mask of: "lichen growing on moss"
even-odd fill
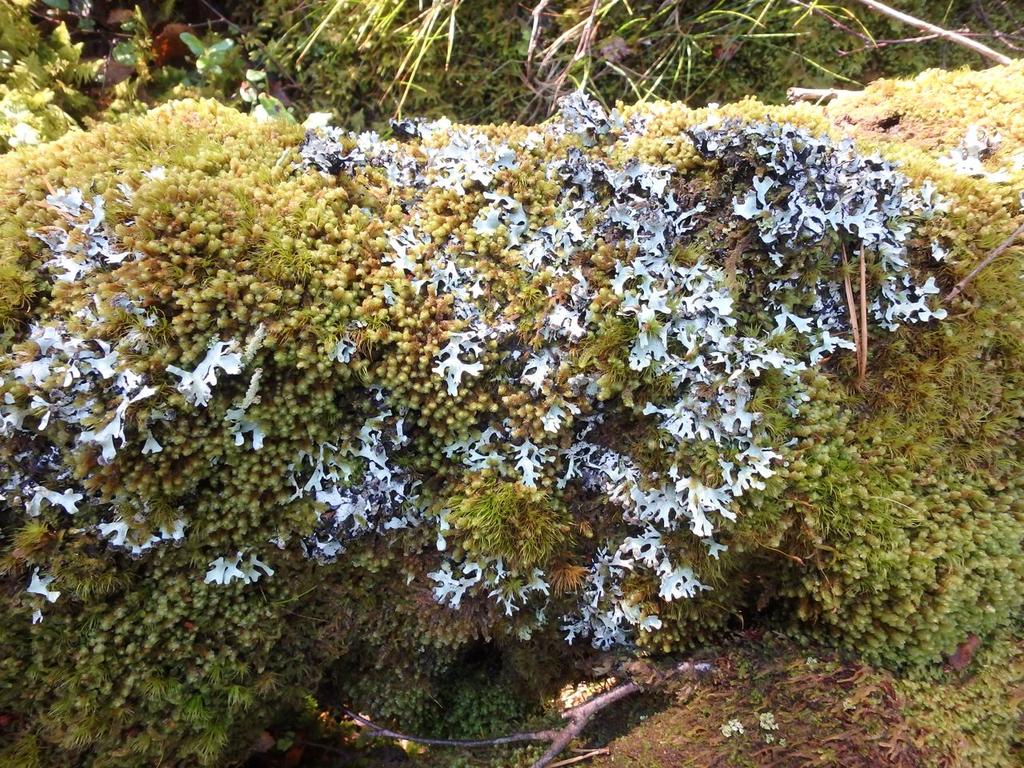
[[[578,93],[542,126],[403,123],[396,139],[259,122],[212,102],[179,101],[121,125],[106,125],[0,158],[5,300],[0,386],[4,600],[0,639],[0,711],[13,712],[11,749],[49,764],[211,764],[244,751],[263,721],[317,689],[387,718],[423,713],[471,643],[484,639],[511,656],[527,648],[548,663],[517,682],[535,695],[551,688],[577,655],[615,647],[686,650],[742,621],[772,623],[921,676],[971,632],[986,638],[1010,628],[1022,602],[1024,506],[1020,476],[1024,322],[1020,250],[1012,250],[951,303],[940,297],[1020,221],[1018,169],[998,181],[939,162],[919,147],[866,134],[847,142],[820,107],[767,107],[751,100],[713,110],[658,103],[610,113]],[[970,89],[980,76],[964,73],[922,78],[919,87]],[[853,323],[867,327],[867,372],[858,370]],[[986,74],[1022,86],[1017,65]]]

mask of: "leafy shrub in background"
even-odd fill
[[[981,73],[929,74],[910,84],[881,83],[836,107],[770,107],[751,100],[713,110],[658,103],[611,113],[577,93],[544,126],[470,126],[410,121],[396,125],[396,139],[259,121],[211,101],[184,101],[0,158],[2,341],[0,388],[3,559],[0,692],[9,763],[55,765],[213,764],[245,753],[265,721],[304,704],[311,692],[414,727],[449,729],[434,700],[465,707],[454,687],[482,642],[528,711],[572,674],[575,662],[606,649],[688,650],[742,622],[771,624],[925,678],[971,632],[987,640],[1015,630],[1024,581],[1021,452],[1024,316],[1019,247],[989,266],[956,301],[941,296],[1019,223],[1023,128],[1012,108],[1024,89],[1018,64]],[[908,106],[962,96],[942,121],[943,141],[925,140],[931,117]],[[866,371],[852,341],[857,318],[868,330]]]

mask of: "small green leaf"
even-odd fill
[[[234,45],[234,41],[230,38],[225,38],[227,39],[220,40],[210,45],[207,51],[212,54],[223,54],[229,51]]]
[[[266,122],[270,120],[278,120],[289,123],[297,123],[296,119],[287,109],[281,101],[274,97],[267,94],[260,94],[258,98],[259,102],[253,110],[254,117],[260,122]]]
[[[111,55],[115,62],[124,66],[135,66],[138,59],[138,50],[134,43],[129,41],[122,41],[115,45],[111,52]]]
[[[200,56],[204,53],[206,49],[202,42],[193,34],[189,32],[182,32],[179,36],[181,40],[190,50],[195,56]]]

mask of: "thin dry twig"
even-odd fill
[[[583,753],[571,758],[569,758],[550,764],[547,768],[561,768],[570,765],[579,763],[593,758],[599,756],[609,755],[611,751],[607,748],[597,748],[599,749],[588,750]]]
[[[386,728],[375,723],[371,720],[345,707],[340,707],[341,711],[352,720],[369,729],[371,735],[378,736],[430,746],[444,746],[449,747],[472,748],[495,746],[533,741],[551,741],[561,732],[557,729],[515,733],[490,739],[465,740],[461,739],[443,739],[424,737],[406,734]]]
[[[569,722],[567,726],[560,731],[546,752],[536,761],[532,764],[531,768],[545,768],[580,734],[595,714],[609,705],[634,694],[642,690],[637,683],[631,681],[620,685],[603,694],[598,695],[578,707],[571,709],[567,712]]]
[[[540,0],[531,11],[532,21],[531,31],[526,60],[526,74],[528,77],[532,75],[532,70],[533,58],[539,38],[541,18],[549,0]]]
[[[854,0],[860,4],[870,9],[913,27],[917,28],[969,49],[990,60],[1002,65],[1006,65],[1012,62],[1011,58],[985,45],[958,32],[948,30],[900,11],[876,0]]]
[[[539,62],[534,66],[533,59],[539,39],[539,32],[537,37],[531,36],[527,65],[524,75],[524,82],[533,93],[543,111],[547,113],[556,102],[574,65],[588,56],[589,52],[600,26],[600,17],[603,12],[601,0],[593,0],[587,16],[565,30],[542,50]],[[555,56],[572,40],[577,40],[576,48],[570,59],[556,70]],[[540,20],[546,5],[546,0],[542,0],[533,9],[533,30],[539,30]]]
[[[1022,224],[1001,243],[997,246],[967,275],[953,287],[943,300],[947,302],[953,299],[961,293],[966,286],[976,278],[978,274],[1013,245],[1024,235],[1024,224]]]
[[[867,372],[868,348],[869,339],[868,334],[867,307],[868,303],[866,273],[866,260],[863,244],[860,251],[860,316],[861,338],[863,349],[859,354],[858,379],[859,383],[863,383]],[[858,351],[862,345],[858,342]]]
[[[596,30],[597,15],[601,0],[594,0],[584,24],[577,48],[569,62],[554,79],[554,92],[552,98],[552,103],[557,99],[572,67],[585,56],[589,49]]]
[[[834,28],[839,29],[849,35],[860,39],[869,44],[874,42],[873,38],[864,27],[850,11],[845,12],[853,21],[857,21],[863,31],[858,30],[840,20],[836,15],[817,5],[817,2],[812,3],[804,2],[804,0],[790,0],[791,3],[805,9],[811,14],[818,16],[827,20]]]
[[[1009,49],[1016,52],[1021,51],[1022,47],[1016,43],[1024,42],[1024,24],[1019,24],[1013,31],[1000,29],[995,25],[987,12],[983,3],[976,0],[971,4],[974,9],[993,36]],[[1000,0],[998,4],[1005,17],[1017,20],[1016,11],[1010,8],[1005,0]]]
[[[757,542],[759,546],[765,549],[776,553],[796,563],[802,567],[805,565],[805,561],[798,556],[788,553],[776,548],[767,545],[760,542]]]
[[[897,39],[877,39],[866,33],[866,29],[861,25],[864,31],[860,31],[841,21],[836,15],[817,5],[800,0],[790,0],[791,3],[806,9],[810,13],[825,19],[835,28],[863,41],[864,45],[857,49],[836,51],[838,56],[844,57],[868,50],[879,49],[894,45],[910,44],[938,39],[942,39],[944,35],[936,33]],[[989,34],[972,32],[968,29],[960,28],[952,31],[968,38],[995,38],[1012,50],[1021,50],[1013,44],[1002,30],[994,28],[982,6],[976,3],[976,10],[990,29]]]
[[[803,101],[815,102],[829,100],[836,98],[841,98],[859,93],[858,91],[832,88],[812,88],[792,87],[787,90],[787,98],[792,103]]]
[[[859,48],[847,50],[836,50],[838,57],[845,57],[869,50],[880,49],[891,46],[911,44],[930,41],[943,38],[936,33],[912,37],[893,39],[877,39],[873,43],[864,45]],[[956,31],[967,37],[982,37],[977,33],[972,33],[966,29],[960,29]]]
[[[857,379],[858,383],[862,383],[866,377],[867,367],[868,336],[867,309],[866,266],[863,246],[861,249],[859,269],[860,277],[860,289],[859,302],[854,296],[845,245],[841,246],[841,255],[844,268],[844,289],[847,301],[852,333],[854,338],[858,375]]]
[[[844,269],[844,289],[848,310],[852,333],[856,347],[857,361],[859,374],[860,360],[861,337],[859,325],[859,314],[857,311],[850,278],[849,273],[849,265],[846,253],[845,245],[841,245],[841,256]]]

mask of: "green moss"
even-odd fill
[[[904,702],[904,710],[914,723],[919,724],[924,734],[919,742],[935,753],[954,756],[955,765],[1009,767],[1018,765],[1023,744],[1020,723],[1024,690],[1024,652],[1019,641],[1000,639],[982,644],[973,659],[967,654],[963,660],[971,665],[959,674],[952,670],[940,681],[898,680],[895,689]]]

